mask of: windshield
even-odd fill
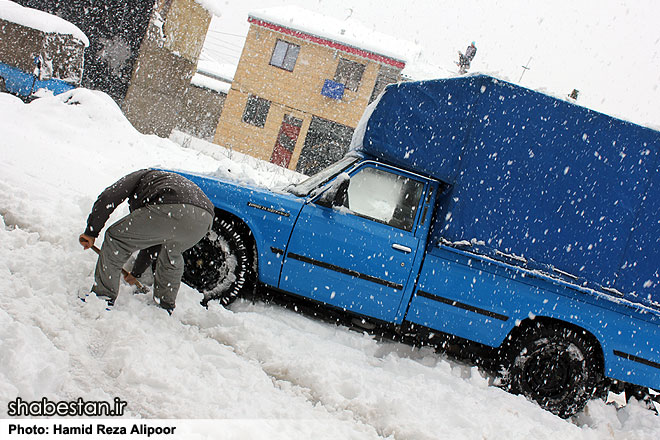
[[[310,194],[311,191],[327,182],[336,175],[342,172],[357,161],[357,158],[353,157],[345,157],[307,179],[297,184],[288,186],[285,190],[297,196],[304,197]]]

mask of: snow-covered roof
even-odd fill
[[[195,0],[195,2],[199,4],[209,12],[214,15],[221,16],[223,12],[223,6],[216,0]]]
[[[197,66],[197,72],[226,82],[232,82],[237,68],[236,64],[224,63],[220,63],[211,59],[199,59]]]
[[[231,83],[230,83],[210,77],[201,73],[196,73],[191,80],[191,84],[200,87],[204,88],[221,93],[228,94],[229,90],[231,87]]]
[[[47,33],[55,33],[71,35],[82,42],[86,47],[89,46],[89,41],[86,35],[75,25],[59,17],[36,9],[24,7],[8,0],[0,0],[0,19],[18,24]]]
[[[326,16],[295,6],[283,6],[250,12],[248,21],[277,31],[320,44],[329,46],[398,67],[403,68],[406,62],[415,57],[419,50],[417,45],[375,31],[368,28],[354,19],[340,20]]]

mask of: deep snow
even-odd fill
[[[469,439],[652,439],[660,437],[660,419],[637,402],[619,410],[601,401],[590,402],[586,410],[572,420],[561,420],[533,404],[489,385],[489,379],[473,367],[453,361],[427,348],[420,349],[378,339],[337,326],[314,320],[278,306],[239,301],[227,310],[212,302],[208,311],[199,306],[200,294],[182,285],[173,316],[151,305],[148,297],[133,294],[124,284],[115,308],[108,312],[97,299],[82,304],[76,297],[91,287],[95,255],[82,249],[76,241],[98,192],[126,173],[143,167],[158,166],[212,173],[274,188],[299,176],[177,133],[174,141],[139,134],[131,127],[112,100],[102,93],[80,89],[58,97],[45,97],[28,104],[6,94],[0,94],[0,347],[0,416],[7,417],[7,403],[13,399],[108,400],[120,397],[128,402],[126,417],[154,419],[214,419],[203,423],[225,428],[210,430],[196,438]],[[114,220],[128,211],[125,204],[113,216]]]

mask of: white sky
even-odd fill
[[[276,6],[295,4],[338,19],[355,19],[377,31],[417,43],[422,47],[421,59],[414,62],[410,73],[417,79],[439,78],[453,75],[458,50],[463,51],[473,39],[478,49],[471,71],[488,73],[513,82],[558,96],[565,96],[574,88],[580,91],[579,103],[590,108],[642,124],[660,128],[660,25],[660,2],[652,0],[564,0],[542,1],[506,0],[262,0],[217,0],[214,9],[221,13],[213,22],[205,53],[222,62],[237,63],[244,40],[233,35],[246,35],[248,29],[247,16],[249,11]],[[530,68],[519,82],[523,69],[531,57]]]

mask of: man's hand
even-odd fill
[[[85,234],[81,234],[79,237],[79,242],[84,249],[87,250],[94,246],[95,240],[96,239]]]
[[[127,272],[124,276],[125,281],[131,286],[136,285],[137,281],[137,280],[131,273]]]

